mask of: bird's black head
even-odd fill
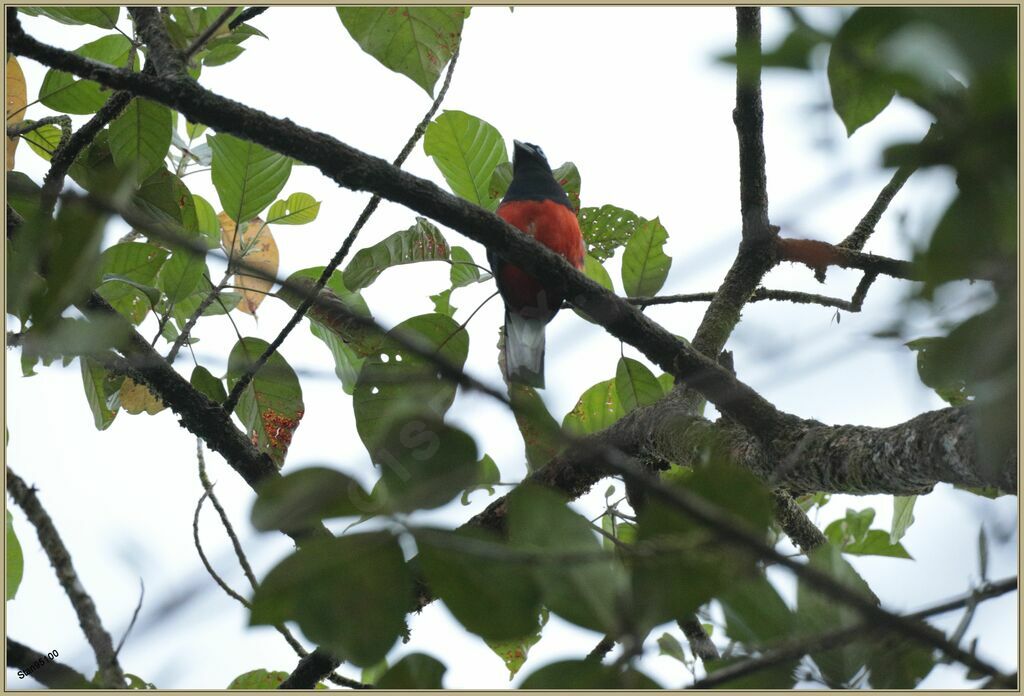
[[[509,202],[519,200],[552,200],[572,209],[571,205],[565,192],[553,176],[551,168],[542,149],[537,145],[516,140],[514,144],[513,161],[513,179],[502,202]]]

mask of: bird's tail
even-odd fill
[[[528,318],[512,312],[505,312],[505,353],[506,369],[509,380],[538,388],[544,388],[545,321],[540,318]]]

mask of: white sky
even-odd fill
[[[670,234],[666,250],[674,262],[663,293],[713,290],[732,260],[739,231],[737,144],[733,125],[734,73],[712,60],[735,42],[732,8],[515,8],[475,8],[465,25],[461,55],[444,108],[462,110],[489,121],[505,136],[542,144],[553,164],[572,159],[581,170],[583,206],[613,203],[647,217],[659,216]],[[196,474],[195,441],[168,410],[154,417],[120,414],[108,432],[94,430],[77,366],[40,368],[38,377],[21,378],[17,352],[8,352],[8,463],[39,492],[116,642],[136,605],[140,576],[147,587],[140,620],[120,656],[124,668],[164,688],[223,688],[237,674],[260,667],[291,671],[297,658],[272,628],[247,628],[247,613],[206,578],[192,543],[192,514],[201,490]],[[833,321],[833,309],[762,302],[749,306],[729,344],[740,377],[786,411],[830,423],[891,425],[944,404],[917,379],[914,355],[898,342],[871,338],[900,315],[908,284],[881,278],[871,289],[864,312]],[[372,154],[393,159],[431,102],[420,87],[376,63],[348,37],[333,8],[272,8],[252,23],[271,38],[248,40],[245,53],[229,65],[205,70],[200,82],[216,92],[316,129]],[[830,108],[825,78],[778,70],[766,72],[763,83],[771,219],[787,234],[839,241],[852,229],[890,175],[878,169],[882,146],[920,138],[928,127],[924,113],[899,102],[849,140]],[[990,578],[1016,573],[1016,498],[991,502],[942,486],[916,504],[916,523],[903,542],[916,561],[849,557],[889,609],[913,610],[966,590],[977,578],[977,535],[984,523],[991,542]],[[285,469],[324,462],[371,484],[376,477],[355,431],[350,402],[335,379],[329,351],[302,325],[281,351],[301,375],[306,410]],[[7,604],[8,635],[43,652],[58,649],[61,659],[91,676],[95,662],[27,521],[15,508],[15,526],[26,554],[26,574],[17,598]],[[567,310],[549,327],[545,400],[556,419],[569,411],[584,388],[614,375],[619,343]],[[309,167],[298,167],[281,195],[304,190],[324,202],[315,224],[276,228],[283,274],[327,262],[369,196],[340,189]],[[480,640],[462,630],[439,602],[412,619],[412,641],[393,648],[389,663],[412,651],[428,652],[446,663],[448,688],[507,688],[504,665]],[[951,171],[916,173],[879,227],[867,250],[905,259],[953,194]],[[427,296],[448,287],[448,265],[435,262],[388,271],[364,293],[376,317],[387,325],[433,309]],[[449,419],[469,431],[498,464],[505,482],[524,475],[522,443],[510,414],[484,397],[460,394]],[[217,492],[235,523],[260,577],[291,549],[286,537],[253,533],[246,522],[254,494],[217,455],[206,453]],[[1010,672],[1017,668],[1017,597],[1012,594],[982,606],[967,636],[980,636],[980,654]],[[553,617],[519,678],[556,659],[582,656],[601,638]],[[493,300],[472,320],[468,372],[499,385],[494,346],[501,307]],[[771,272],[764,285],[849,297],[859,276],[833,270],[823,289],[806,268],[786,265]],[[201,321],[196,356],[220,376],[235,335],[223,316]],[[248,595],[220,526],[208,505],[202,525],[206,553],[230,584]],[[106,32],[21,16],[28,33],[70,50]],[[385,202],[360,236],[357,249],[411,225],[415,213]],[[236,316],[242,334],[272,339],[292,311],[269,299],[254,319]],[[851,508],[877,507],[876,527],[889,529],[891,498],[841,496],[819,513],[822,526]],[[705,304],[652,307],[651,316],[679,335],[693,335]],[[690,681],[681,664],[657,655],[655,630],[641,667],[670,688]],[[476,492],[468,508],[454,503],[422,519],[456,526],[490,501]],[[453,293],[460,321],[494,290],[487,283]],[[924,685],[938,689],[966,686],[960,666],[938,666]],[[765,46],[775,46],[787,24],[780,9],[763,11]],[[408,171],[444,183],[420,144],[406,163]],[[40,181],[47,164],[21,145],[16,168]],[[207,173],[184,179],[191,190],[218,204]],[[33,100],[45,70],[22,59]],[[447,229],[445,235],[485,263],[482,247]],[[577,504],[597,515],[606,482]],[[786,597],[796,596],[789,576],[771,572]],[[964,293],[950,293],[947,312],[963,312]],[[37,686],[8,672],[9,689]],[[619,254],[607,266],[620,292]],[[181,610],[162,618],[161,607],[178,600]],[[38,104],[27,111],[31,119],[50,114]],[[952,614],[938,624],[951,630],[960,616]],[[176,364],[187,376],[192,368],[187,356]],[[155,325],[148,319],[141,332],[151,337]],[[814,15],[828,23],[832,10]]]

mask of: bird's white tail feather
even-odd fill
[[[520,383],[539,388],[544,388],[545,321],[538,318],[529,318],[507,311],[506,316],[505,350],[507,374],[509,379]]]

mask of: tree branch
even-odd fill
[[[867,622],[860,623],[809,637],[796,638],[765,650],[761,655],[735,663],[714,672],[690,685],[689,689],[703,689],[719,687],[731,681],[760,671],[790,660],[799,658],[811,651],[822,651],[843,645],[874,628],[874,624]],[[903,616],[906,621],[920,621],[933,616],[962,608],[969,603],[975,603],[1000,596],[1016,589],[1018,584],[1016,576],[984,586],[959,598],[947,601],[929,608]],[[871,640],[877,642],[881,636],[872,635]]]
[[[119,664],[110,635],[104,628],[93,601],[78,578],[70,555],[63,543],[50,517],[39,501],[34,488],[28,486],[7,466],[7,492],[23,511],[36,530],[40,543],[75,611],[80,625],[96,657],[99,679],[102,687],[121,689],[126,688],[125,676]]]
[[[252,7],[249,7],[244,10],[235,18],[229,23],[229,28],[233,30],[242,24],[252,19],[266,11],[270,7],[262,6],[256,6]]]
[[[96,687],[87,678],[76,670],[49,658],[45,655],[8,637],[6,641],[6,661],[8,668],[19,670],[50,689],[91,689]]]
[[[259,357],[238,380],[226,399],[223,407],[228,414],[232,412],[243,392],[258,371],[280,347],[289,334],[309,310],[317,293],[324,288],[331,276],[347,255],[357,236],[375,211],[381,200],[380,195],[374,195],[360,214],[341,246],[321,273],[315,285],[315,290],[301,303],[285,326]],[[401,166],[423,134],[447,93],[459,53],[457,46],[449,62],[444,82],[436,98],[392,164],[397,168]]]
[[[742,235],[745,241],[770,235],[766,183],[765,153],[763,139],[763,112],[761,94],[761,30],[760,9],[756,7],[736,7],[737,31],[736,49],[737,55],[736,106],[732,114],[739,140]]]
[[[214,94],[189,80],[157,80],[147,75],[117,69],[41,43],[23,33],[17,15],[8,14],[8,49],[48,65],[117,88],[125,88],[178,110],[191,120],[260,144],[314,166],[341,185],[358,190],[369,190],[459,231],[503,256],[571,299],[572,303],[608,330],[612,335],[634,346],[660,367],[688,382],[726,413],[767,438],[790,420],[762,397],[624,301],[574,269],[561,257],[486,210],[444,192],[433,183],[414,176],[329,137],[260,112]]]
[[[132,17],[137,33],[149,50],[148,58],[153,64],[157,75],[165,80],[169,86],[181,80],[186,74],[186,65],[180,54],[175,48],[168,34],[158,10],[154,5],[149,7],[129,7],[128,10]]]
[[[233,6],[230,6],[225,8],[221,14],[198,36],[185,52],[184,56],[184,60],[187,64],[220,29],[228,20],[230,16],[237,8]]]

